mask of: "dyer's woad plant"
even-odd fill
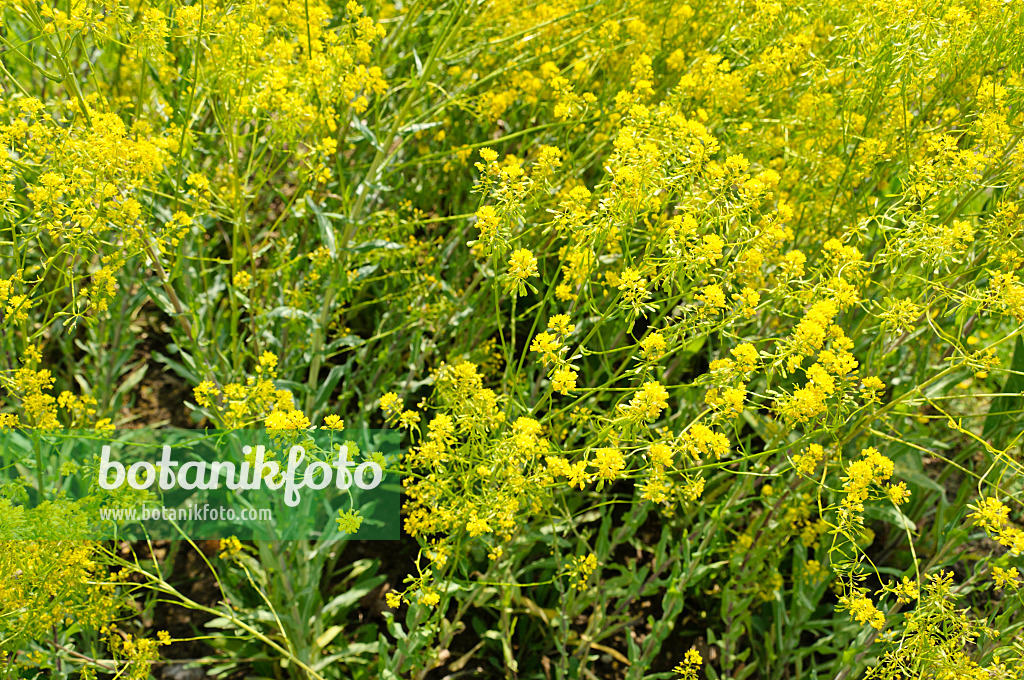
[[[395,428],[404,432],[402,543],[381,550],[318,538],[286,544],[85,543],[63,539],[76,508],[43,481],[65,474],[41,461],[0,496],[0,672],[9,677],[160,677],[187,658],[208,673],[277,677],[736,678],[1024,678],[1022,442],[1024,438],[1023,5],[1013,1],[780,2],[438,1],[357,4],[323,0],[207,1],[0,0],[0,384],[0,429],[7,433],[90,428]],[[52,539],[27,542],[15,537],[26,521],[52,527]],[[48,501],[30,512],[17,504],[27,493]],[[338,517],[357,541],[360,515]],[[168,610],[188,615],[168,632]]]

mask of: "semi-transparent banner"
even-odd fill
[[[330,540],[335,539],[394,540],[399,538],[400,486],[397,470],[401,433],[390,430],[236,430],[210,431],[163,429],[97,431],[0,430],[0,539],[41,539],[142,540],[149,539]]]

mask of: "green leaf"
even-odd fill
[[[1014,352],[1011,362],[1010,373],[1001,391],[1001,395],[993,399],[984,424],[982,437],[998,449],[1003,449],[1009,442],[1014,432],[1019,432],[1018,424],[1024,411],[1024,337],[1017,336]]]
[[[323,211],[311,197],[307,196],[306,203],[314,215],[320,232],[321,238],[328,249],[332,259],[335,259],[337,255],[336,239],[333,227]]]
[[[397,250],[405,247],[401,244],[381,239],[372,239],[358,244],[347,249],[353,252],[360,253],[378,249],[393,250]]]

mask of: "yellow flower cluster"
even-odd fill
[[[685,654],[683,660],[674,667],[673,671],[679,675],[679,680],[697,680],[699,670],[703,663],[703,659],[700,653],[695,649],[689,649]]]
[[[877,630],[881,630],[885,627],[886,619],[885,614],[878,610],[872,600],[861,590],[856,590],[839,598],[839,605],[841,609],[848,611],[851,617],[859,623],[868,624]]]
[[[4,646],[27,649],[32,641],[41,642],[52,639],[54,627],[77,625],[95,631],[116,617],[125,603],[116,587],[126,575],[109,571],[107,567],[96,560],[96,544],[83,541],[51,540],[0,540],[0,611],[4,612]],[[6,521],[15,520],[19,508],[12,508],[7,500],[0,502]]]
[[[859,517],[864,512],[864,503],[869,499],[871,488],[880,486],[886,489],[886,496],[896,505],[902,504],[909,496],[905,482],[890,485],[886,484],[892,475],[894,468],[893,461],[880,454],[873,446],[861,451],[860,458],[850,463],[846,468],[846,476],[842,478],[844,496],[841,505],[850,517]]]
[[[1024,530],[1014,525],[1009,518],[1010,509],[995,497],[985,497],[976,505],[971,506],[972,512],[969,516],[974,520],[975,524],[983,528],[994,539],[1011,550],[1015,554],[1024,554]]]

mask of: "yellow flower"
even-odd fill
[[[571,561],[570,572],[570,577],[571,587],[577,590],[582,590],[586,587],[586,583],[592,573],[596,570],[597,564],[596,556],[590,554],[586,556],[574,556]]]
[[[1011,567],[1008,571],[997,566],[992,566],[992,576],[996,588],[1000,588],[1009,587],[1015,590],[1019,587],[1021,578],[1017,568]]]
[[[401,410],[402,402],[396,393],[392,392],[387,392],[380,398],[380,408],[386,415],[391,416],[398,414]]]
[[[556,334],[563,336],[569,335],[575,331],[575,325],[571,324],[569,315],[565,314],[560,314],[551,317],[548,322],[548,329],[555,331]]]
[[[567,395],[572,390],[576,388],[576,384],[577,372],[573,370],[565,368],[557,368],[552,375],[552,389],[560,394]]]
[[[885,388],[885,384],[882,380],[875,376],[868,376],[863,379],[862,384],[863,385],[862,392],[869,400],[877,402],[880,394]]]
[[[598,448],[595,453],[595,460],[593,464],[597,469],[597,477],[604,480],[611,481],[617,478],[619,474],[625,467],[625,462],[621,452],[615,448]]]
[[[752,371],[757,367],[759,360],[759,356],[757,351],[749,342],[738,346],[732,349],[731,353],[736,360],[738,366],[745,371]]]
[[[633,419],[650,421],[656,419],[667,406],[668,392],[658,381],[648,381],[643,385],[630,402],[626,410]]]
[[[650,460],[656,465],[663,467],[667,467],[671,466],[673,458],[673,453],[672,448],[667,445],[660,443],[656,443],[651,445],[649,453]]]
[[[479,517],[474,514],[466,524],[466,528],[470,535],[471,536],[477,536],[491,531],[491,528],[488,522],[484,519]]]
[[[272,430],[294,430],[305,429],[310,426],[310,422],[306,416],[300,411],[294,409],[289,411],[275,410],[268,415],[265,420],[265,428]]]
[[[480,233],[480,241],[489,249],[494,246],[501,233],[501,218],[493,206],[482,206],[476,211],[475,216],[477,220],[476,226]]]
[[[872,601],[862,591],[855,591],[850,594],[839,598],[839,609],[848,611],[853,619],[862,624],[867,623],[878,630],[885,628],[885,615],[877,609]]]
[[[566,476],[568,477],[568,484],[570,488],[576,487],[582,490],[586,484],[591,481],[591,477],[586,471],[587,464],[585,460],[581,460],[567,466]]]
[[[531,344],[530,350],[542,354],[543,362],[553,362],[557,360],[556,354],[561,350],[561,344],[554,335],[546,332],[542,332],[535,336]]]
[[[667,343],[662,333],[655,331],[646,336],[640,343],[642,357],[646,360],[654,361],[661,358],[664,354],[667,348]]]
[[[509,272],[506,279],[506,291],[511,292],[515,295],[523,295],[526,291],[526,282],[528,278],[539,276],[537,260],[528,249],[519,249],[514,251],[509,261]]]
[[[402,426],[408,428],[412,427],[420,422],[420,413],[412,409],[401,412],[399,419]]]
[[[246,271],[237,271],[232,280],[233,285],[237,288],[244,289],[248,289],[252,281],[252,276]]]
[[[219,544],[220,550],[219,557],[223,559],[233,559],[243,552],[243,547],[241,543],[236,537],[233,536],[226,539],[221,539]]]
[[[801,454],[795,455],[793,458],[794,465],[798,472],[808,476],[813,475],[818,464],[824,458],[824,451],[823,447],[817,444],[812,444]]]
[[[637,269],[630,267],[624,270],[618,280],[616,286],[622,293],[624,303],[632,309],[634,313],[644,314],[655,307],[646,302],[652,296],[647,287],[647,279],[642,277]]]
[[[729,451],[729,441],[725,435],[714,431],[702,423],[695,423],[687,432],[684,438],[684,449],[698,459],[711,453],[718,460]]]
[[[683,486],[682,493],[685,498],[690,501],[694,501],[700,498],[703,493],[705,484],[704,478],[698,475],[698,476],[691,478],[685,478],[686,482]]]
[[[679,680],[696,680],[698,671],[703,662],[701,654],[695,649],[690,649],[685,654],[682,661],[674,667],[673,671],[679,675]]]
[[[910,498],[910,493],[905,483],[900,481],[899,483],[889,486],[887,490],[889,497],[894,504],[900,505],[906,502]]]
[[[720,286],[716,284],[712,284],[705,287],[701,293],[697,295],[697,299],[706,305],[711,308],[724,308],[726,305],[726,297]]]
[[[363,518],[358,511],[352,509],[343,511],[339,509],[338,515],[335,519],[341,532],[347,534],[355,534],[358,530],[363,522]]]

